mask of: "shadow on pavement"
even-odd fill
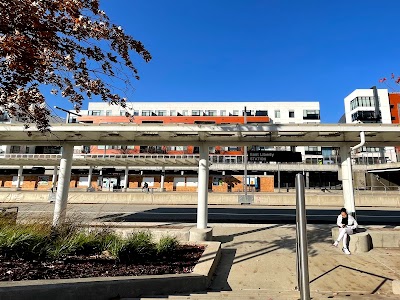
[[[369,272],[358,269],[353,268],[348,266],[341,265],[337,265],[337,266],[329,270],[318,276],[310,281],[310,284],[327,275],[331,273],[340,268],[342,268],[354,271],[361,273],[379,278],[384,280],[370,293],[373,294],[377,293],[382,286],[388,281],[393,281],[393,279],[383,276],[379,275]]]

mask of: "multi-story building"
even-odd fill
[[[392,124],[392,118],[391,105],[389,101],[390,94],[389,94],[387,89],[376,89],[378,99],[375,99],[373,87],[370,89],[357,89],[344,98],[345,112],[345,123],[355,123],[359,122],[364,123],[375,123]],[[397,155],[394,147],[387,147],[383,148],[369,147],[367,145],[359,149],[359,151],[355,156],[356,162],[369,164],[391,162],[397,161]],[[376,109],[376,105],[379,107]]]
[[[87,110],[80,111],[82,117],[70,116],[70,122],[99,123],[118,123],[125,122],[163,124],[172,123],[199,124],[226,124],[263,123],[286,124],[320,123],[320,110],[318,102],[194,102],[141,102],[129,103],[125,109],[100,102],[90,102]],[[196,153],[196,149],[192,147],[162,147],[130,146],[126,147],[116,146],[98,145],[90,148],[82,148],[83,152],[98,153],[143,153],[147,152],[168,153]],[[214,154],[237,155],[243,155],[243,148],[232,146],[212,149]],[[307,159],[306,154],[312,154],[314,159],[323,158],[320,147],[297,147],[296,151],[301,151]],[[126,117],[127,113],[132,117]]]

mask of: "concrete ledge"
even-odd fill
[[[400,280],[393,280],[392,283],[392,288],[393,294],[398,295],[400,295]]]
[[[140,225],[140,226],[130,222],[108,222],[104,223],[100,222],[91,222],[83,224],[83,226],[87,226],[89,228],[107,228],[111,229],[123,237],[127,237],[131,233],[139,231],[150,231],[154,240],[158,241],[164,236],[169,236],[174,237],[178,240],[184,242],[190,241],[189,240],[191,226],[174,226],[170,225],[168,226],[164,226],[148,225],[150,226]]]
[[[31,300],[34,294],[34,299],[49,300],[55,299],[60,300],[73,300],[77,299],[94,300],[107,300],[119,297],[140,297],[143,295],[157,295],[177,293],[191,293],[206,290],[210,282],[220,257],[220,242],[202,243],[207,246],[201,258],[191,274],[155,275],[157,276],[138,276],[94,278],[65,279],[55,280],[36,280],[12,282],[0,282],[0,299],[5,300]]]
[[[210,285],[211,281],[219,262],[221,255],[221,242],[203,242],[203,244],[207,246],[202,256],[199,261],[196,265],[193,270],[193,274],[197,274],[199,275],[206,276],[207,280],[207,287]]]
[[[83,204],[100,203],[119,204],[168,205],[176,205],[197,204],[197,193],[177,192],[142,193],[134,192],[119,193],[105,192],[96,192],[92,193],[75,191],[70,191],[68,199],[68,203]],[[0,191],[0,199],[6,203],[47,203],[49,198],[49,191],[9,191]],[[397,193],[391,194],[365,194],[357,195],[356,200],[356,206],[361,207],[365,206],[370,207],[400,207],[400,198]],[[283,193],[256,193],[254,199],[254,205],[278,206],[295,205],[295,197],[294,193]],[[311,206],[326,206],[341,207],[343,204],[343,197],[342,193],[322,193],[306,191],[306,205]],[[208,200],[210,205],[238,205],[238,193],[209,193]]]
[[[212,228],[200,229],[196,228],[192,228],[190,231],[190,234],[189,241],[198,242],[207,241],[211,241],[213,236],[213,230]]]
[[[364,228],[360,228],[358,232],[354,234],[349,236],[349,243],[348,247],[351,252],[354,253],[364,253],[369,251],[372,249],[372,245],[371,238],[368,232]],[[338,237],[339,233],[339,227],[336,227],[332,228],[332,237],[333,241],[336,241]]]
[[[371,229],[368,231],[371,237],[373,246],[375,248],[400,248],[400,230],[396,229],[384,228],[380,229]]]

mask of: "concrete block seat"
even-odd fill
[[[361,227],[361,228],[356,229],[358,230],[353,234],[349,236],[349,243],[348,247],[350,252],[355,253],[361,253],[370,251],[372,248],[372,244],[371,237],[369,233],[366,229]],[[339,227],[335,227],[331,229],[332,235],[332,240],[335,241],[337,240],[339,233]]]
[[[400,228],[396,227],[397,228],[369,228],[369,230],[368,231],[371,237],[373,246],[375,248],[400,248]]]

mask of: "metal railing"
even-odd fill
[[[185,154],[170,155],[168,154],[76,154],[72,154],[74,159],[199,159],[199,155]],[[60,154],[0,154],[0,158],[9,159],[27,159],[25,160],[34,159],[59,159],[63,156]]]

